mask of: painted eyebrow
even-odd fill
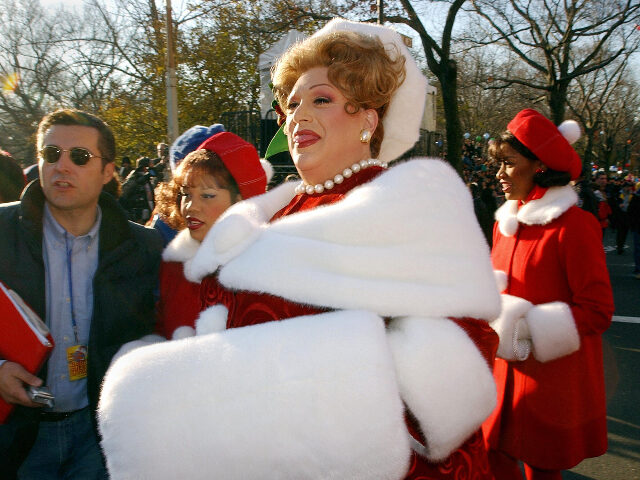
[[[327,86],[331,88],[336,88],[331,85],[327,83],[320,83],[318,84],[313,85],[308,89],[313,89],[317,87],[323,86]]]
[[[310,86],[308,90],[311,90],[317,88],[317,87],[326,86],[330,88],[334,89],[336,88],[332,85],[327,83],[318,83],[320,84],[315,84],[311,86]],[[294,92],[293,92],[289,95],[288,99],[290,99],[294,96]]]

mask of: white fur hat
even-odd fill
[[[337,18],[332,20],[320,30],[313,35],[315,37],[337,31],[352,31],[367,35],[373,35],[378,36],[390,54],[395,55],[398,50],[405,58],[406,78],[391,99],[389,107],[386,112],[383,120],[384,136],[378,159],[384,162],[389,162],[395,160],[412,147],[419,138],[421,124],[426,98],[427,80],[418,67],[410,52],[404,44],[399,34],[391,28],[371,23],[353,22]]]

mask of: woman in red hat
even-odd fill
[[[108,465],[113,477],[267,479],[492,480],[480,426],[495,406],[495,388],[491,367],[498,339],[486,320],[498,316],[500,304],[486,241],[476,221],[470,193],[453,168],[439,159],[413,159],[387,169],[387,165],[412,147],[418,138],[428,83],[398,34],[385,26],[334,20],[313,36],[291,48],[273,68],[274,91],[287,119],[284,127],[290,152],[303,182],[291,182],[231,207],[213,226],[191,264],[190,273],[202,279],[208,306],[196,323],[197,336],[135,351],[114,365],[104,385],[101,432]],[[143,392],[157,400],[151,410]]]
[[[168,185],[163,191],[160,208],[167,224],[179,232],[164,250],[160,273],[160,294],[155,331],[169,339],[193,335],[196,320],[201,310],[200,282],[189,278],[188,272],[190,264],[206,235],[222,213],[234,203],[265,192],[267,177],[255,148],[241,138],[229,132],[220,132],[210,137],[181,161]]]
[[[506,283],[502,295],[502,314],[492,324],[500,339],[494,374],[498,389],[498,406],[483,427],[490,449],[490,459],[497,480],[522,479],[518,460],[524,461],[527,479],[561,479],[561,470],[573,467],[585,458],[604,454],[607,448],[607,438],[601,336],[610,324],[613,311],[613,299],[601,241],[600,227],[594,217],[576,206],[577,197],[569,181],[580,176],[581,160],[564,135],[573,140],[580,136],[577,123],[566,122],[558,128],[536,110],[526,109],[517,114],[508,125],[508,129],[490,148],[490,154],[500,166],[497,176],[507,201],[496,213],[492,259],[494,269],[504,272]]]

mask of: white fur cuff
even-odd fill
[[[474,343],[460,327],[450,320],[434,318],[406,317],[394,320],[391,325],[389,340],[395,362],[401,396],[419,422],[427,443],[426,447],[427,457],[434,462],[445,459],[473,433],[477,430],[496,405],[496,391],[492,371]]]
[[[521,331],[526,330],[524,318],[528,311],[534,307],[532,303],[522,298],[506,294],[501,294],[502,308],[500,316],[495,320],[490,322],[490,326],[495,330],[499,337],[499,344],[497,354],[498,357],[509,361],[522,361],[529,357],[531,346],[531,342],[527,337],[529,335],[523,335]]]
[[[174,340],[178,340],[195,336],[195,329],[190,326],[184,325],[179,327],[174,330],[171,339]]]
[[[547,362],[573,353],[580,348],[580,336],[575,324],[570,307],[565,302],[553,302],[537,305],[528,312],[526,318],[532,339],[534,357],[541,362]]]
[[[372,313],[360,311],[338,312],[301,317],[168,342],[137,350],[120,359],[105,377],[98,413],[103,447],[111,479],[260,479],[402,479],[408,467],[410,446],[383,320]]]
[[[209,333],[218,332],[225,330],[228,317],[228,309],[223,305],[218,304],[212,306],[201,312],[196,322],[196,335],[204,335]]]

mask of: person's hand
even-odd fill
[[[0,366],[0,395],[7,403],[12,404],[20,405],[28,407],[42,407],[43,405],[31,401],[25,389],[25,384],[37,387],[42,386],[42,380],[30,373],[19,364],[14,362],[7,361]]]

